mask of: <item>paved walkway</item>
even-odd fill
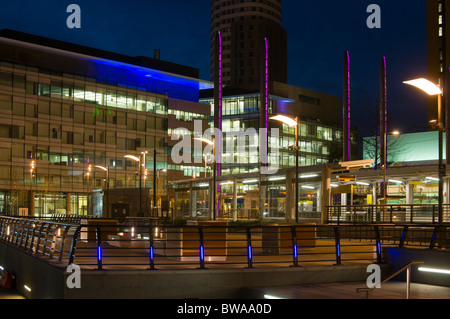
[[[0,287],[0,299],[27,299],[22,295],[17,292],[18,291],[12,290],[8,290]]]
[[[366,287],[366,283],[353,283],[336,283],[324,284],[302,285],[279,287],[266,287],[250,289],[252,295],[262,298],[266,295],[283,299],[366,299],[366,293],[357,293],[355,289]],[[450,299],[450,287],[445,287],[414,283],[411,282],[410,299]],[[383,285],[381,288],[377,289],[370,293],[369,299],[406,299],[406,283],[393,281]]]

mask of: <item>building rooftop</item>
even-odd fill
[[[34,44],[52,48],[96,57],[125,63],[138,66],[177,74],[193,78],[199,78],[199,69],[161,60],[158,58],[152,58],[145,56],[139,56],[133,57],[117,53],[107,51],[49,38],[7,29],[2,29],[0,32],[0,37],[8,38],[10,39]]]

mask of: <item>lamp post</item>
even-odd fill
[[[387,187],[386,183],[387,163],[387,136],[388,134],[395,135],[399,135],[400,133],[399,131],[395,131],[389,132],[384,131],[384,147],[382,157],[383,155],[383,176],[384,174],[383,181],[383,204],[386,205],[387,203]]]
[[[216,167],[215,148],[215,138],[214,138],[211,140],[204,138],[194,138],[194,140],[198,140],[204,142],[209,145],[212,145],[213,147],[213,194],[212,213],[212,217],[214,221],[216,213],[215,211],[216,203]]]
[[[33,215],[34,217],[34,205],[33,200],[34,202],[33,187],[33,173],[35,169],[35,160],[32,160],[30,166],[30,200],[29,204],[30,208],[29,215]]]
[[[123,157],[130,159],[134,160],[134,161],[138,162],[138,166],[139,168],[138,172],[139,176],[139,210],[138,217],[142,217],[142,180],[141,175],[142,177],[141,170],[141,156],[137,157],[133,155],[126,155]]]
[[[437,85],[426,79],[422,78],[403,82],[404,83],[418,88],[426,93],[431,96],[438,95],[438,117],[437,121],[438,131],[438,144],[439,142],[438,151],[439,160],[438,169],[439,180],[438,193],[438,221],[440,225],[443,220],[443,179],[446,173],[446,166],[443,161],[443,134],[445,130],[444,123],[442,119],[442,100],[443,92],[441,88],[441,82]]]
[[[167,172],[167,170],[165,169],[160,169],[156,170],[155,174],[157,174],[157,178],[155,180],[155,206],[158,211],[158,202],[157,189],[160,176],[160,172]],[[161,208],[161,212],[162,214],[162,210]],[[161,198],[161,195],[160,196]]]
[[[299,156],[298,133],[298,128],[299,124],[298,117],[295,117],[295,119],[282,115],[277,115],[270,118],[271,120],[275,120],[283,123],[290,126],[295,126],[295,144],[294,148],[296,152],[295,158],[296,156],[295,179],[295,222],[298,223],[298,212],[299,190],[299,182],[298,178],[299,170]]]
[[[107,196],[106,201],[107,211],[106,209],[107,215],[107,217],[111,217],[109,211],[109,165],[106,166],[106,167],[98,165],[94,166],[105,171],[107,175],[106,178]]]
[[[90,213],[90,181],[89,181],[91,170],[92,169],[91,165],[88,165],[88,172],[86,173],[87,179],[87,214],[89,217]]]

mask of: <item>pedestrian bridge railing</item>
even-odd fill
[[[406,247],[426,249],[450,249],[450,226],[438,225],[385,224],[331,225],[302,224],[294,225],[247,225],[233,226],[217,222],[205,222],[194,225],[157,225],[150,223],[146,224],[141,220],[135,224],[129,221],[126,225],[114,220],[91,219],[86,224],[72,223],[64,223],[31,219],[0,217],[0,243],[15,247],[25,252],[62,266],[76,264],[83,268],[103,270],[114,269],[177,269],[291,267],[314,265],[329,265],[383,263],[383,247]]]
[[[439,204],[398,204],[372,205],[338,205],[325,207],[325,222],[334,224],[347,223],[408,223],[426,224],[433,223],[450,223],[450,204],[442,204],[442,216],[439,216]]]

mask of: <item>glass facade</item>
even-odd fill
[[[33,192],[35,200],[34,208],[36,214],[41,216],[53,213],[64,213],[69,211],[73,214],[82,214],[87,212],[87,192],[105,187],[106,172],[94,166],[109,167],[109,184],[111,188],[139,188],[139,177],[136,171],[137,163],[125,159],[123,155],[130,154],[138,156],[143,151],[153,154],[154,149],[158,149],[157,162],[158,169],[167,169],[167,113],[168,96],[134,88],[108,84],[72,74],[58,73],[22,65],[0,62],[0,191],[3,191],[3,206],[5,211],[15,213],[7,206],[28,207],[30,199],[11,199],[19,197],[13,193],[24,192]],[[145,185],[151,185],[153,180],[153,156],[146,156],[145,167],[149,171]]]
[[[254,95],[224,97],[222,111],[222,134],[229,133],[224,142],[224,146],[233,145],[234,152],[224,152],[222,160],[222,175],[258,172],[260,167],[259,148],[259,134],[246,137],[244,146],[239,148],[238,137],[231,133],[254,128],[258,134],[260,123],[259,105],[260,95]],[[299,166],[308,166],[324,164],[334,160],[332,152],[333,147],[341,143],[342,139],[342,128],[335,126],[331,126],[308,120],[301,120],[299,128],[299,145],[300,149]],[[268,146],[270,163],[277,164],[279,168],[295,167],[295,151],[288,147],[295,144],[295,127],[270,120]],[[270,137],[270,128],[279,128],[279,138]],[[270,98],[269,109],[269,115],[272,114],[277,101]],[[210,104],[213,114],[214,104],[213,99],[204,99],[200,102]],[[278,147],[278,156],[269,154],[273,145]]]

